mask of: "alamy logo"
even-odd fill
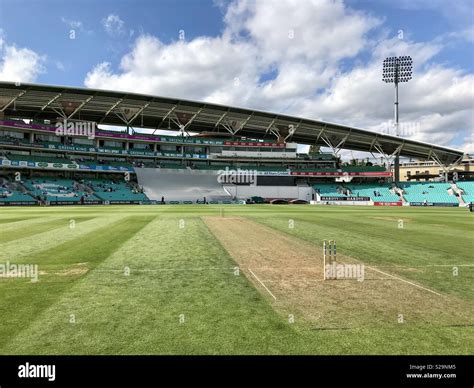
[[[365,277],[365,269],[363,264],[339,264],[335,261],[330,264],[326,264],[325,268],[326,278],[329,279],[355,279],[360,282],[364,281]]]
[[[24,365],[19,365],[18,370],[18,378],[46,378],[50,381],[55,381],[55,365],[35,365],[31,364],[31,366],[28,362]]]
[[[31,278],[32,283],[38,281],[38,264],[13,264],[8,261],[5,263],[0,263],[0,278]]]
[[[226,166],[225,170],[219,170],[217,179],[218,183],[225,184],[248,184],[252,186],[255,186],[257,182],[257,170],[244,170],[239,168],[235,170],[234,169],[230,169]]]
[[[79,136],[86,137],[89,139],[94,139],[96,131],[96,123],[87,121],[70,121],[65,120],[56,122],[56,128],[55,132],[57,136]]]

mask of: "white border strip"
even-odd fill
[[[277,299],[272,293],[265,285],[255,274],[249,267],[248,269],[249,271],[257,280],[265,289],[275,300]]]
[[[376,269],[372,267],[367,266],[367,268],[385,275],[390,277],[401,281],[409,284],[416,287],[424,290],[430,292],[439,296],[443,296],[443,295],[434,291],[416,284],[403,279],[392,275],[382,271]]]

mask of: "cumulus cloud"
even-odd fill
[[[155,36],[143,35],[136,40],[133,50],[121,59],[120,73],[114,73],[109,63],[101,63],[88,73],[85,82],[86,86],[91,87],[138,91],[146,93],[156,93],[169,96],[184,96],[190,98],[216,100],[216,95],[222,92],[231,90],[237,98],[225,98],[233,103],[239,97],[244,99],[249,97],[240,93],[247,93],[245,87],[254,83],[258,80],[258,68],[254,68],[253,63],[247,59],[256,55],[256,50],[251,46],[244,43],[232,43],[226,38],[197,38],[190,42],[181,41],[168,45],[163,44]]]
[[[235,0],[229,4],[219,3],[220,8],[225,9],[223,33],[215,37],[198,37],[190,41],[177,41],[166,44],[154,36],[140,35],[136,40],[131,51],[122,58],[117,68],[106,62],[97,64],[86,76],[85,85],[89,87],[130,91],[184,98],[255,108],[348,124],[376,131],[393,132],[393,86],[381,82],[381,64],[384,57],[394,55],[411,55],[415,61],[413,80],[400,86],[400,104],[401,121],[405,123],[402,134],[414,139],[428,141],[447,145],[460,139],[471,139],[473,123],[472,108],[474,101],[474,75],[436,63],[436,55],[444,49],[442,39],[420,42],[388,36],[382,21],[371,15],[352,10],[341,1],[313,0],[302,2],[295,0],[281,0],[277,2],[256,2],[249,0]],[[114,22],[119,29],[123,29],[123,22]]]
[[[14,45],[9,44],[3,39],[1,29],[0,31],[0,80],[15,82],[33,82],[37,79],[38,75],[45,71],[44,64],[46,57],[35,52],[27,48],[19,48]]]
[[[102,19],[102,24],[105,30],[110,36],[115,37],[120,37],[126,34],[125,27],[124,28],[125,23],[124,22],[118,15],[114,14],[109,14],[109,15]]]

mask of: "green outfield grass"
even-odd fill
[[[24,278],[0,277],[0,354],[474,354],[474,217],[464,208],[414,208],[340,207],[249,205],[166,205],[162,206],[96,206],[0,209],[0,264],[38,264],[39,278],[36,283]],[[295,317],[291,322],[265,290],[258,286],[243,269],[236,272],[237,263],[204,222],[203,216],[242,217],[269,228],[277,233],[319,248],[323,239],[337,239],[339,252],[370,266],[383,267],[386,272],[434,291],[466,310],[462,321],[449,324],[406,322],[398,323],[395,315],[392,324],[345,328],[341,314],[341,328],[325,329]],[[434,296],[427,292],[427,301]]]

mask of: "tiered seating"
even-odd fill
[[[355,196],[364,197],[370,197],[373,201],[380,202],[397,202],[402,201],[398,195],[391,192],[389,187],[375,184],[359,184],[353,185],[349,184],[345,186],[347,186],[351,191],[351,195]]]
[[[456,182],[456,185],[464,192],[462,195],[463,200],[467,203],[474,202],[474,181],[465,181],[463,182]]]
[[[85,201],[93,201],[98,199],[93,195],[77,189],[78,185],[74,180],[54,178],[42,178],[27,179],[24,183],[24,185],[34,197],[40,196],[41,198],[51,202],[61,201],[74,202],[79,202],[82,196],[84,196]]]
[[[83,182],[90,187],[94,192],[95,196],[96,196],[102,200],[109,201],[147,201],[148,199],[146,195],[142,193],[136,192],[127,182],[121,181],[117,181],[97,179],[88,179]]]
[[[346,197],[346,196],[343,192],[343,188],[341,185],[328,183],[319,183],[313,186],[313,188],[323,196],[340,197]]]
[[[459,203],[457,199],[454,195],[449,195],[447,191],[452,186],[448,183],[432,182],[424,182],[422,183],[405,183],[401,184],[401,187],[404,191],[404,197],[409,202],[421,202],[436,203],[444,203],[457,204]]]
[[[0,202],[29,202],[34,203],[35,199],[28,194],[18,190],[14,188],[14,185],[10,183],[4,178],[0,178]]]

